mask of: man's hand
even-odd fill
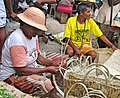
[[[13,12],[11,14],[10,12],[10,17],[15,20],[18,20],[17,14]]]
[[[103,36],[100,36],[100,39],[110,47],[113,49],[114,52],[117,48],[107,39],[105,35],[101,35]]]
[[[47,67],[48,72],[53,73],[54,74],[59,72],[59,67],[52,66],[48,66],[50,67]]]
[[[54,61],[52,62],[52,66],[54,66],[59,67],[61,63],[61,61],[59,60]]]
[[[111,47],[113,51],[117,50],[117,48],[113,45],[111,45]]]

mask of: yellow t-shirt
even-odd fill
[[[79,47],[83,44],[91,44],[90,41],[90,33],[91,33],[97,37],[99,37],[103,35],[103,34],[95,22],[92,18],[88,19],[87,18],[84,24],[80,24],[77,20],[77,16],[73,16],[75,17],[70,17],[67,22],[66,25],[64,32],[64,37],[70,38],[73,43]]]

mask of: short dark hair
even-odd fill
[[[22,25],[27,23],[23,22],[20,18],[19,20],[20,26],[22,26]]]
[[[87,3],[80,3],[77,8],[77,11],[79,15],[81,11],[82,12],[84,13],[86,10],[86,8],[90,8],[91,6]]]
[[[20,26],[25,25],[23,24],[28,25],[31,27],[34,27],[26,23],[20,19],[19,20]]]

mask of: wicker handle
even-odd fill
[[[76,83],[72,85],[67,92],[65,98],[69,98],[68,95],[74,86],[75,87],[76,85],[80,85],[85,89],[86,93],[86,98],[89,98],[88,91],[87,87],[82,83]]]
[[[91,56],[87,56],[86,60],[85,61],[85,66],[86,66],[92,63],[92,57]],[[84,57],[82,54],[79,59],[80,61],[80,65],[82,65],[82,60]],[[90,63],[89,61],[90,58]]]
[[[63,78],[64,76],[64,72],[63,74],[62,70],[66,71],[68,70],[63,67],[59,66],[59,71],[62,76]]]
[[[115,76],[119,76],[120,77],[120,75],[115,75],[110,78],[110,82],[112,82],[113,79],[117,77]],[[119,81],[120,79],[119,77],[119,79],[117,78]]]
[[[82,60],[84,57],[82,54],[79,59],[80,63],[81,64],[82,64]]]
[[[103,68],[104,68],[104,72],[107,74],[108,78],[110,78],[110,73],[108,69],[103,65],[98,63],[93,63],[89,65],[88,65],[85,70],[95,66],[95,68],[101,68],[99,69]],[[102,69],[102,70],[103,70],[103,69]]]
[[[106,72],[105,72],[101,69],[97,67],[95,68],[93,68],[86,73],[83,79],[83,83],[84,83],[91,71],[92,72],[94,70],[98,70],[102,72],[105,77],[106,85],[107,87],[108,83],[108,80]]]
[[[91,88],[88,88],[89,92],[89,95],[90,97],[95,96],[98,98],[98,97],[101,98],[108,98],[106,96],[102,91]]]
[[[81,63],[79,59],[78,60],[78,56],[77,58],[73,58],[76,56],[71,57],[67,62],[67,65],[69,65],[74,62],[76,62]]]
[[[69,65],[67,69],[71,69],[71,71],[74,66],[78,66],[78,68],[81,67],[82,63],[81,65],[81,60],[83,57],[82,55],[79,59],[79,57],[75,55],[76,56],[71,57],[67,62],[67,65]]]
[[[91,56],[87,56],[86,61],[85,60],[86,64],[88,62],[90,64],[92,64],[92,57]],[[90,58],[90,63],[89,61]]]
[[[68,65],[75,61],[81,63],[80,60],[72,58],[69,60],[69,61]]]
[[[58,91],[60,95],[64,96],[64,92],[60,89],[56,81],[55,75],[53,74],[52,76],[54,85],[57,91]]]
[[[86,93],[85,95],[80,98],[92,98],[89,96],[96,96],[98,98],[107,98],[105,94],[104,96],[104,93],[99,90],[96,90],[92,88],[88,88],[82,83],[76,83],[72,85],[69,89],[66,94],[66,97],[64,98],[70,98],[68,96],[73,87],[77,86],[75,85],[80,85],[85,89]]]

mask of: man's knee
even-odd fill
[[[91,51],[86,54],[87,56],[91,56],[92,57],[92,61],[94,61],[97,56],[97,53],[96,52],[92,50],[93,51]]]
[[[74,54],[74,51],[67,51],[67,53],[71,58]]]
[[[54,88],[52,84],[51,80],[48,79],[44,81],[44,84],[48,91],[50,91]]]
[[[97,56],[97,53],[96,52],[92,52],[91,55],[93,62]]]
[[[73,51],[72,47],[68,46],[67,49],[66,53],[71,57],[74,55],[74,49]]]

